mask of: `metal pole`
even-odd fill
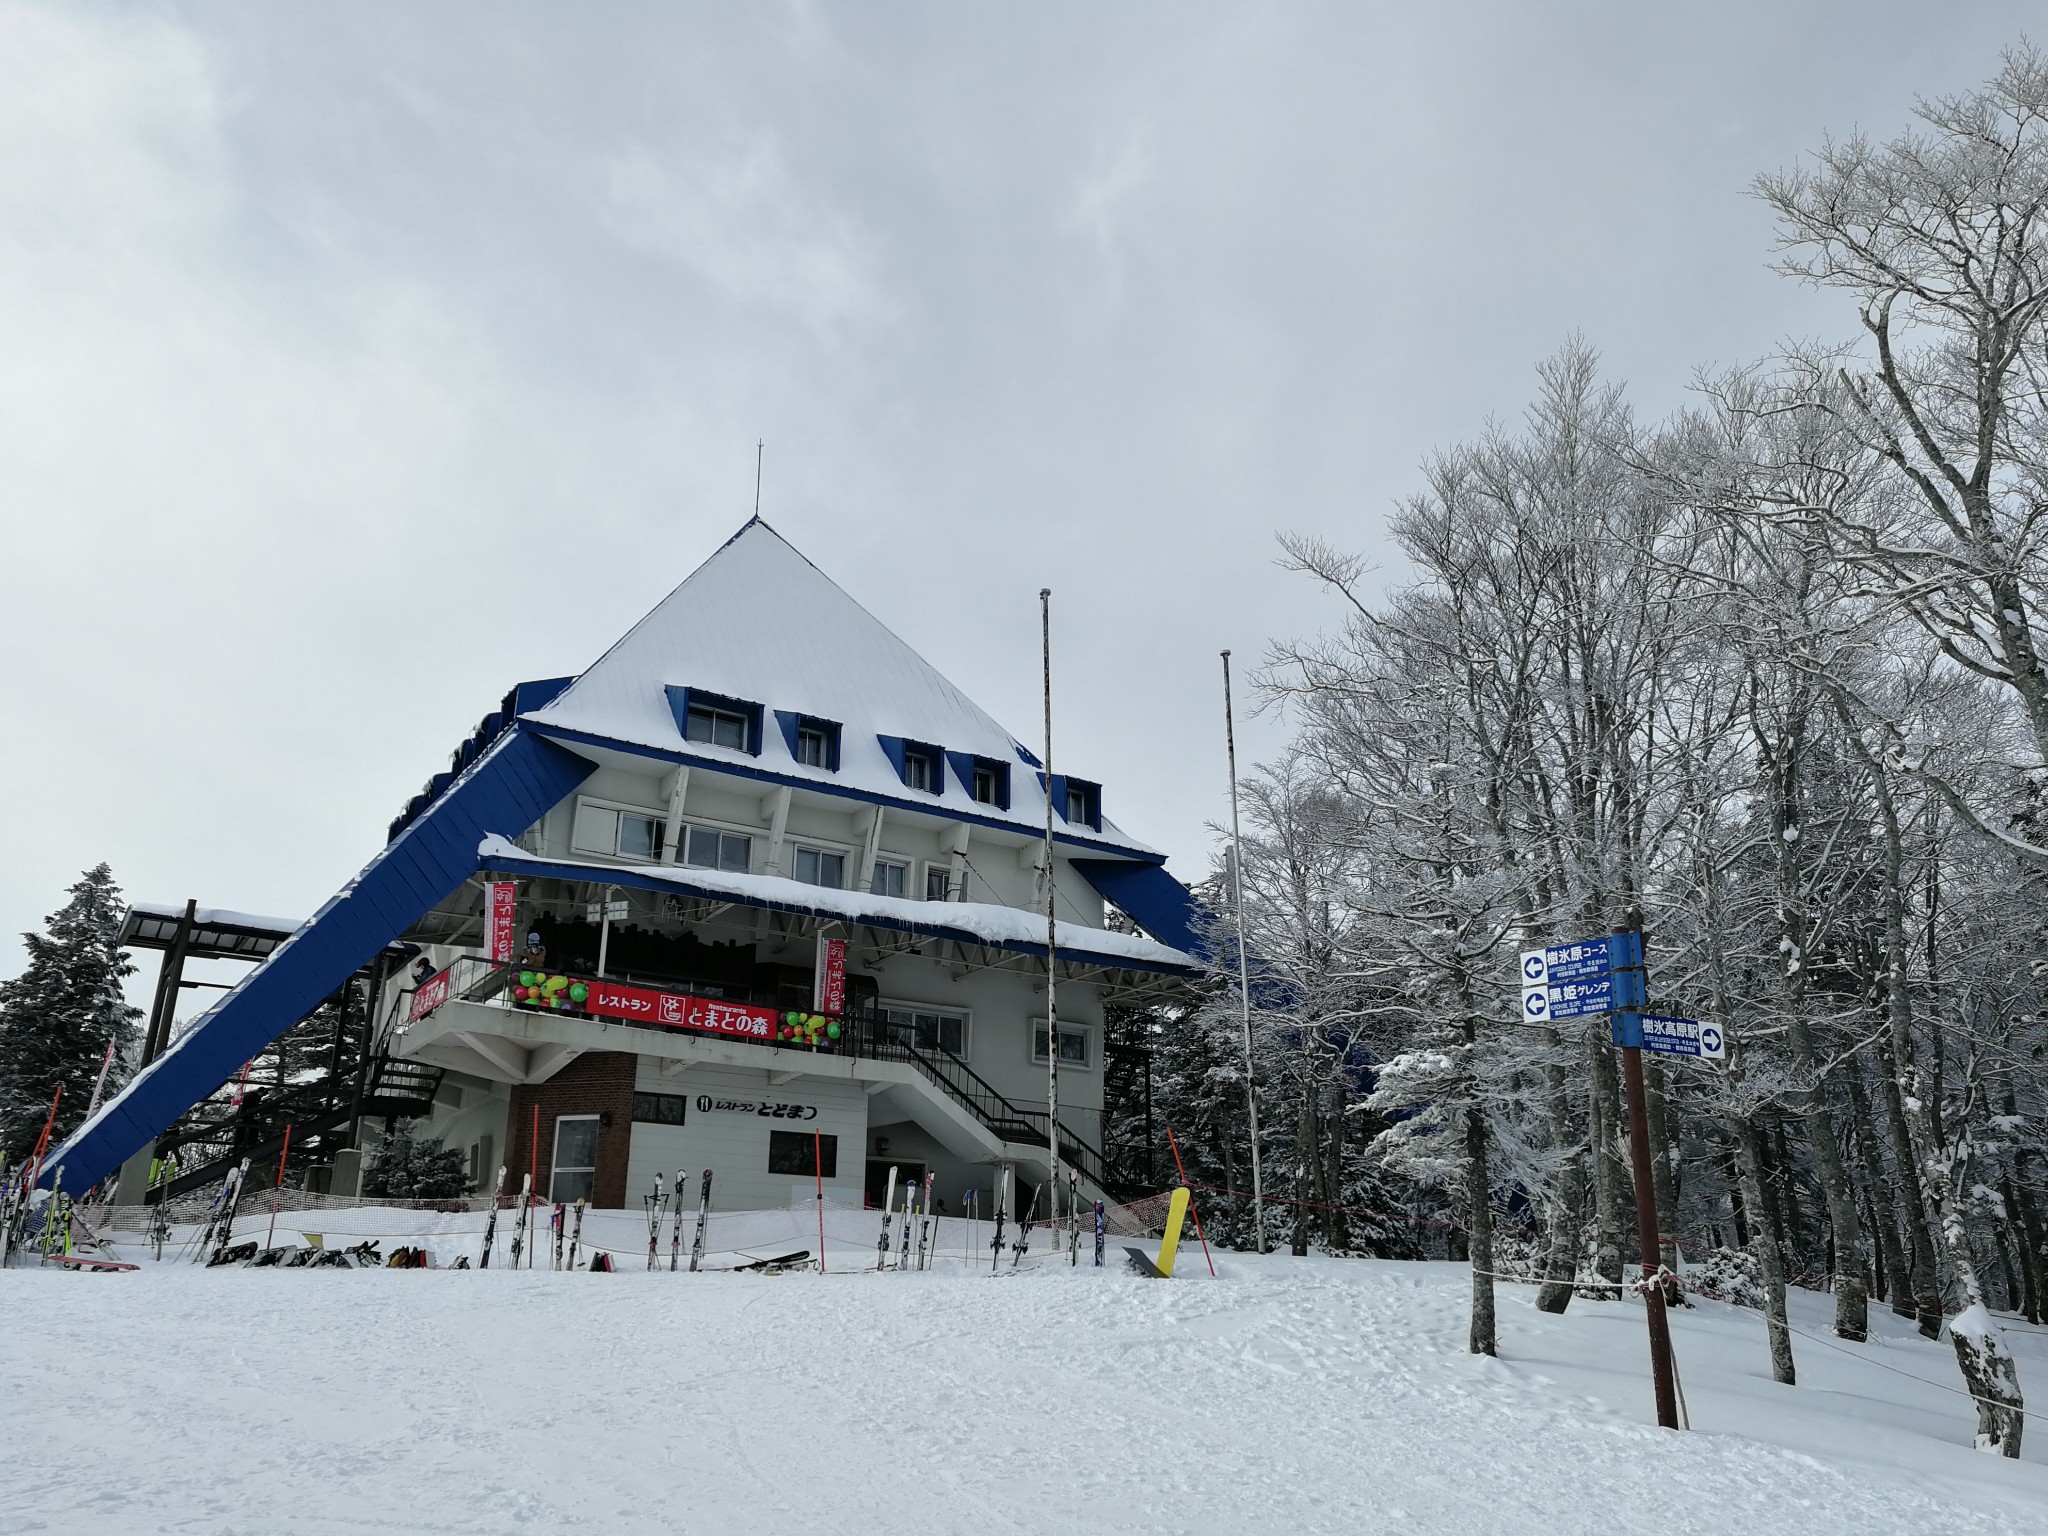
[[[1230,785],[1232,857],[1236,937],[1244,1053],[1246,1065],[1246,1093],[1249,1124],[1257,1252],[1268,1252],[1263,1206],[1262,1172],[1256,1100],[1247,950],[1245,930],[1242,846],[1239,828],[1239,794],[1235,752],[1230,663],[1231,652],[1227,648],[1221,652],[1223,672],[1227,751]]]
[[[1047,933],[1047,975],[1048,1137],[1052,1214],[1056,1220],[1060,1164],[1058,1141],[1058,1043],[1056,999],[1056,926],[1054,844],[1054,794],[1049,607],[1050,589],[1040,589],[1045,794],[1044,868]]]
[[[1617,929],[1611,942],[1622,952],[1621,963],[1609,962],[1615,974],[1622,1058],[1639,1233],[1641,1289],[1646,1310],[1657,1415],[1660,1428],[1679,1429],[1673,1356],[1660,1269],[1660,1243],[1653,1178],[1644,1074],[1642,1062],[1640,1008],[1648,999],[1640,929]]]

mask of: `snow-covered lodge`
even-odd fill
[[[1047,1050],[1060,1053],[1060,1150],[1091,1198],[1118,1182],[1103,1153],[1104,1105],[1136,1090],[1105,1034],[1114,1009],[1185,995],[1199,971],[1191,900],[1157,854],[1118,827],[1114,791],[1080,774],[1046,774],[1035,755],[759,519],[752,520],[579,676],[519,684],[394,822],[388,845],[52,1156],[73,1188],[145,1163],[154,1138],[352,976],[368,976],[366,1038],[375,1062],[323,1178],[352,1194],[369,1140],[411,1088],[414,1132],[466,1150],[474,1185],[487,1194],[501,1163],[547,1198],[636,1207],[657,1179],[714,1169],[720,1206],[773,1206],[812,1196],[816,1158],[829,1196],[874,1199],[889,1169],[932,1174],[947,1210],[1012,1164],[1023,1184],[1042,1179],[1047,1160]],[[1055,890],[1058,1040],[1047,1040],[1045,881]],[[1050,870],[1043,841],[1048,796],[1056,829]],[[1084,767],[1085,741],[1061,757]]]

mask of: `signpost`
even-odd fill
[[[1645,1302],[1659,1427],[1678,1428],[1675,1375],[1659,1256],[1661,1246],[1652,1173],[1643,1052],[1713,1061],[1725,1060],[1726,1040],[1720,1025],[1677,1016],[1649,1013],[1643,934],[1633,929],[1616,929],[1610,936],[1526,951],[1518,957],[1522,1023],[1545,1024],[1604,1012],[1609,1015],[1612,1042],[1622,1055],[1641,1254],[1639,1289]]]

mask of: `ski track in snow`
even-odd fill
[[[1605,1532],[1647,1521],[1664,1530],[1957,1533],[2048,1531],[2048,1425],[2031,1424],[2028,1461],[2012,1464],[1969,1450],[1970,1404],[1796,1338],[1802,1386],[1769,1383],[1759,1319],[1709,1302],[1677,1315],[1674,1332],[1696,1433],[1674,1436],[1651,1426],[1642,1318],[1635,1305],[1576,1303],[1563,1319],[1537,1314],[1524,1287],[1501,1287],[1502,1360],[1465,1354],[1467,1272],[1458,1266],[1227,1256],[1212,1283],[1195,1249],[1168,1284],[1034,1257],[993,1281],[979,1263],[924,1273],[741,1274],[216,1270],[169,1263],[122,1276],[22,1270],[1,1274],[0,1431],[13,1453],[0,1488],[0,1532],[129,1533],[811,1532],[1209,1532]],[[1877,1312],[1882,1339],[1860,1349],[1933,1382],[1954,1379],[1953,1355]],[[2048,1401],[2048,1336],[2021,1334],[2022,1381]],[[1826,1299],[1799,1296],[1795,1322],[1817,1332]],[[873,1259],[851,1246],[830,1258],[851,1271]]]

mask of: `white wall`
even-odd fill
[[[703,1170],[713,1170],[712,1209],[756,1209],[782,1207],[814,1195],[813,1179],[770,1173],[768,1163],[771,1130],[838,1137],[838,1173],[824,1182],[828,1197],[856,1203],[860,1200],[868,1097],[858,1083],[802,1076],[771,1086],[766,1072],[724,1067],[691,1067],[665,1076],[657,1058],[641,1057],[636,1075],[636,1091],[685,1096],[686,1123],[679,1127],[642,1122],[632,1124],[625,1205],[639,1211],[658,1170],[666,1184],[683,1169],[687,1204],[694,1206]],[[815,1118],[797,1120],[702,1107],[703,1099],[803,1105],[817,1109]]]

